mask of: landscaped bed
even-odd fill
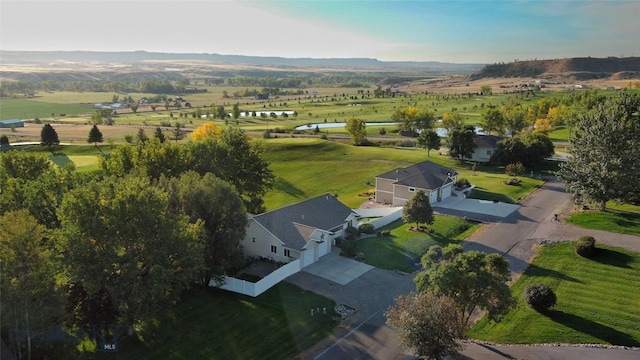
[[[637,308],[640,303],[640,254],[618,248],[596,244],[596,254],[590,259],[580,257],[574,253],[575,242],[564,242],[543,246],[532,264],[525,272],[511,287],[513,295],[518,299],[517,308],[513,310],[499,323],[493,323],[484,318],[477,323],[469,332],[469,336],[474,339],[503,343],[591,343],[633,346],[640,346],[640,313]],[[557,295],[557,305],[547,316],[530,309],[524,302],[523,293],[525,287],[535,283],[544,283],[549,285]]]

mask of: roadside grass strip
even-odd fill
[[[499,323],[491,322],[485,317],[475,324],[468,333],[470,338],[499,343],[517,343],[521,344],[538,343],[587,343],[629,346],[640,346],[640,291],[640,254],[618,248],[596,244],[596,252],[594,257],[590,259],[580,257],[574,253],[574,245],[571,241],[543,246],[526,272],[510,287],[519,304]],[[523,292],[526,287],[535,283],[545,283],[551,286],[557,297],[557,305],[547,314],[538,313],[527,306],[523,298]]]
[[[578,212],[571,215],[566,221],[567,222],[584,228],[601,230],[640,236],[640,206],[636,206],[627,204],[616,204],[610,201],[605,212],[596,211]]]

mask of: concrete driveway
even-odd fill
[[[340,250],[337,248],[333,248],[331,253],[327,254],[311,265],[303,268],[304,272],[321,277],[341,285],[345,285],[372,269],[373,269],[373,266],[357,261],[343,257],[339,255]]]
[[[517,204],[513,204],[483,200],[465,198],[465,196],[462,192],[454,191],[452,196],[432,205],[435,211],[443,214],[464,217],[468,219],[483,222],[495,222],[500,221],[517,211],[521,206]]]

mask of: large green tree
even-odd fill
[[[364,119],[355,118],[351,118],[347,120],[346,129],[350,136],[351,140],[354,145],[361,145],[365,143],[367,134],[366,129],[366,123]]]
[[[236,270],[243,265],[243,256],[240,246],[240,240],[245,236],[247,219],[242,200],[232,186],[209,173],[202,176],[195,172],[190,171],[183,174],[178,178],[161,179],[160,184],[170,195],[169,199],[171,208],[177,211],[189,215],[191,224],[203,221],[206,234],[206,240],[204,246],[204,258],[206,269],[203,273],[202,282],[206,287],[212,280],[220,280],[222,275],[229,271]]]
[[[41,143],[48,146],[50,151],[51,151],[53,145],[57,145],[60,143],[57,132],[56,131],[50,124],[45,124],[42,129],[41,132]]]
[[[640,184],[640,123],[640,95],[631,95],[623,92],[619,97],[611,99],[594,107],[575,120],[574,133],[570,140],[572,147],[572,153],[567,162],[560,165],[558,175],[564,183],[568,191],[584,200],[598,202],[601,210],[605,212],[607,201],[614,200],[626,201],[630,199],[633,193],[638,191]]]
[[[511,279],[507,261],[498,254],[492,254],[476,251],[462,252],[461,245],[451,244],[444,248],[432,247],[423,257],[421,261],[425,270],[419,273],[414,279],[418,292],[432,291],[452,298],[458,309],[460,329],[468,329],[472,314],[478,310],[486,310],[490,319],[498,320],[514,306],[515,302],[507,283]]]
[[[38,224],[37,220],[29,214],[27,209],[7,212],[0,217],[0,296],[2,323],[3,328],[10,329],[15,336],[15,348],[21,358],[23,347],[27,350],[26,358],[31,359],[32,343],[34,337],[42,339],[51,328],[58,323],[62,312],[61,294],[55,280],[56,271],[46,229],[43,225]]]
[[[458,325],[458,311],[453,300],[446,296],[439,295],[433,292],[425,292],[398,296],[395,300],[395,304],[385,312],[388,324],[398,330],[398,337],[400,342],[404,347],[412,350],[416,355],[429,359],[442,359],[447,356],[456,354],[464,346],[457,340],[464,336],[464,332]]]
[[[483,129],[484,133],[490,135],[492,134],[503,135],[505,131],[505,121],[500,110],[494,107],[488,107],[481,113],[481,120],[480,125]]]
[[[419,224],[424,224],[431,225],[435,220],[429,197],[423,190],[418,190],[415,194],[403,207],[403,220],[408,223],[416,223],[416,230],[419,230]]]
[[[423,130],[417,138],[417,142],[420,147],[427,149],[428,158],[430,155],[430,150],[439,150],[441,143],[441,139],[435,131],[431,130]]]
[[[449,146],[449,157],[456,158],[463,164],[465,158],[471,158],[477,145],[475,143],[473,139],[474,133],[474,126],[468,126],[465,128],[453,128],[449,134],[447,141]]]
[[[188,288],[203,269],[203,239],[204,233],[201,221],[191,225],[187,216],[171,212],[167,194],[150,183],[147,177],[127,176],[123,178],[108,177],[103,180],[95,180],[66,194],[59,210],[61,225],[59,244],[66,277],[71,284],[80,284],[90,297],[103,291],[116,309],[120,323],[129,327],[130,331],[134,325],[141,321],[150,320],[170,310],[184,290]]]

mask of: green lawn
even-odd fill
[[[405,224],[400,220],[394,222],[379,230],[390,230],[390,236],[378,236],[359,239],[356,243],[357,251],[365,254],[365,263],[384,269],[412,272],[416,269],[415,264],[420,262],[421,257],[432,244],[444,245],[453,240],[464,239],[480,226],[456,217],[436,215],[436,221],[429,227],[436,232],[432,234],[412,231],[408,229],[416,224]]]
[[[53,103],[27,99],[0,99],[1,119],[19,118],[24,119],[31,119],[37,117],[43,119],[51,120],[51,115],[53,112],[58,120],[63,120],[66,118],[59,114],[67,114],[67,115],[83,113],[91,113],[94,111],[92,106],[88,105],[84,105],[63,103]]]
[[[640,346],[640,291],[640,254],[617,248],[597,244],[596,256],[591,260],[575,255],[572,243],[564,242],[545,246],[540,251],[533,263],[511,287],[513,295],[518,299],[518,306],[499,323],[490,322],[485,317],[472,327],[468,335],[474,339],[503,343],[596,343],[635,346]],[[555,309],[547,316],[535,312],[524,303],[522,294],[526,286],[534,283],[545,283],[551,286],[558,299]]]
[[[168,318],[161,319],[138,332],[136,340],[123,341],[116,357],[121,359],[287,359],[307,349],[330,333],[339,321],[333,309],[336,304],[331,300],[283,282],[256,298],[252,298],[215,289],[208,289],[203,292],[198,288],[187,293],[177,307],[174,315]],[[326,309],[326,314],[310,316],[311,308]],[[94,354],[92,358],[105,359],[112,359],[114,354]]]
[[[605,212],[596,211],[576,212],[566,219],[566,222],[585,228],[609,231],[640,236],[640,206],[636,206],[627,204],[616,204],[610,201]]]
[[[549,135],[550,140],[554,142],[567,142],[569,137],[569,130],[567,127],[563,126],[559,126],[559,127],[554,128],[552,132]]]

